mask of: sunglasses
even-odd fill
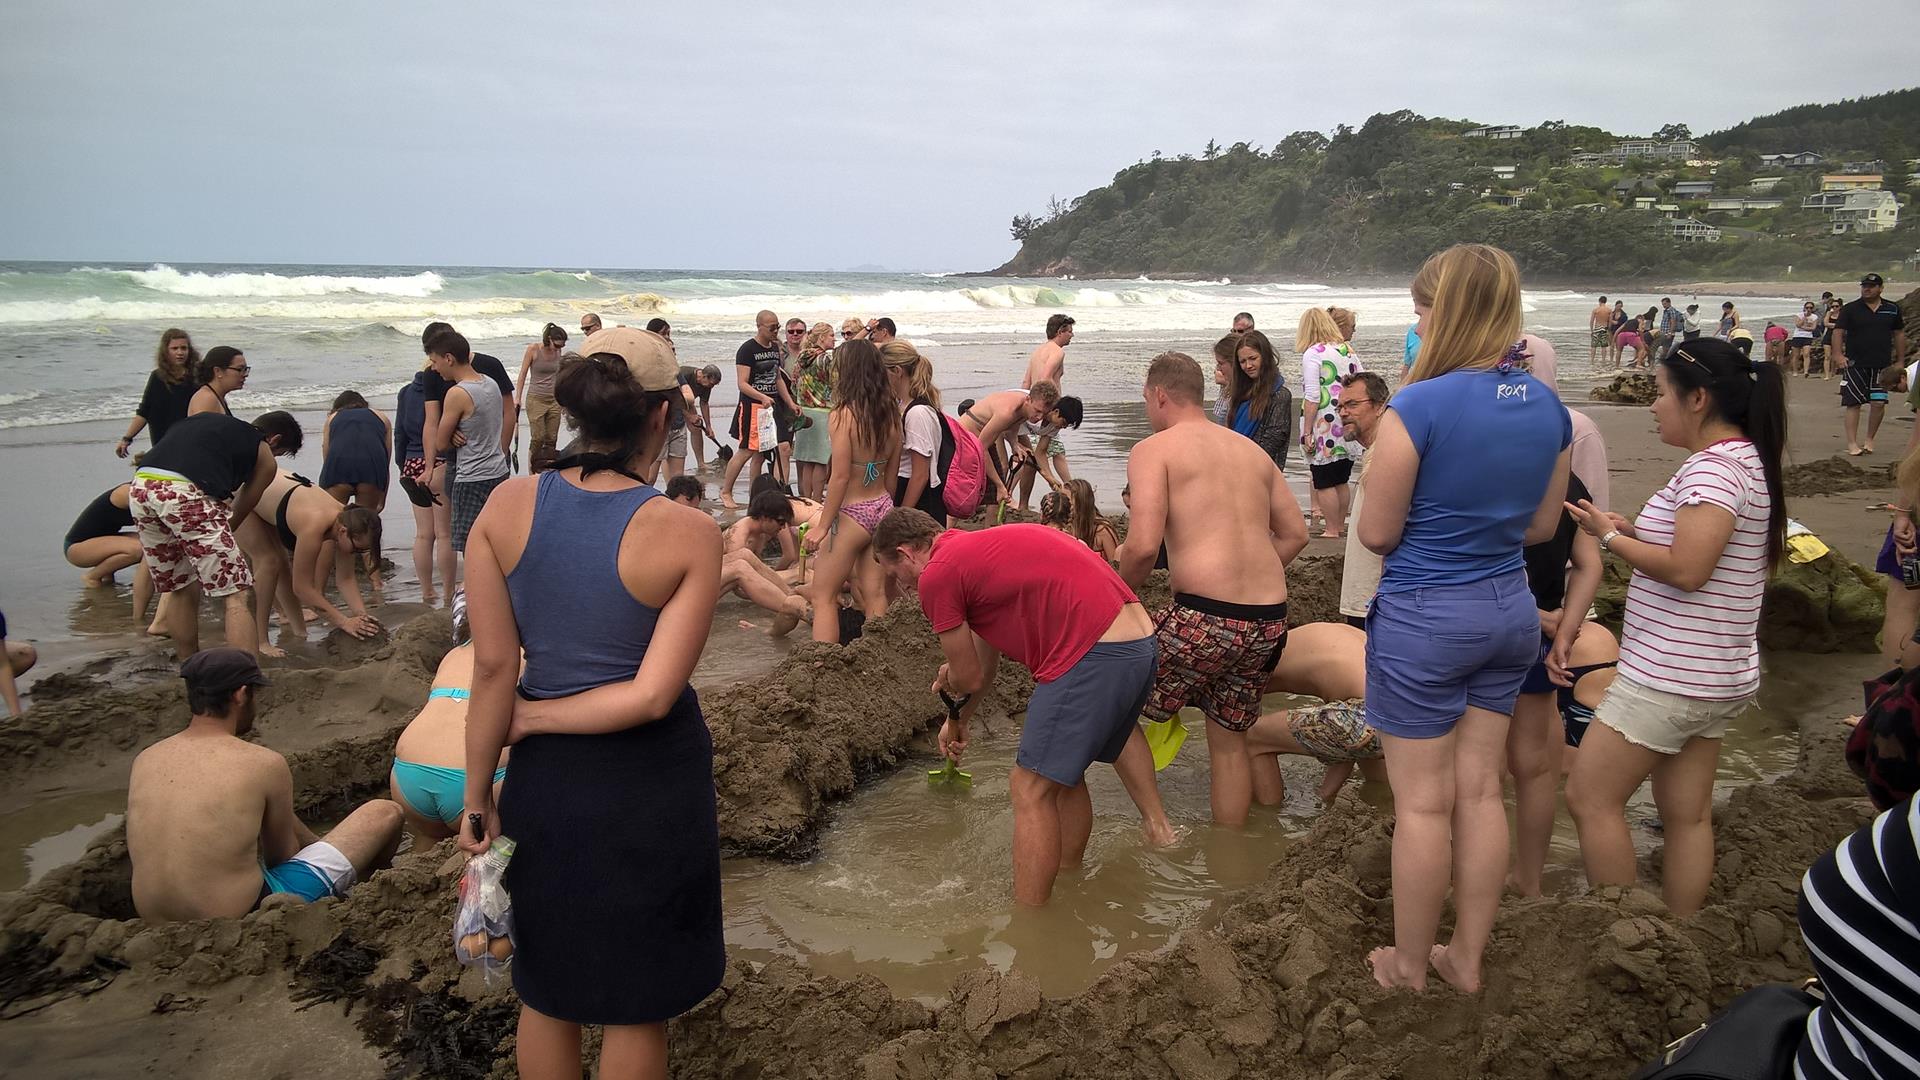
[[[803,329],[790,329],[785,332],[791,336],[800,336],[804,335],[806,331]]]
[[[251,369],[250,365],[243,364],[239,365],[234,365],[229,367],[224,370],[245,374],[249,373]]]

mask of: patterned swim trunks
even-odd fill
[[[1605,348],[1611,345],[1612,335],[1608,328],[1601,327],[1591,328],[1590,345],[1594,348]]]
[[[1289,710],[1289,728],[1296,742],[1316,759],[1326,763],[1355,761],[1382,757],[1382,751],[1378,735],[1366,722],[1364,703],[1359,701],[1337,701]]]
[[[253,574],[232,533],[229,505],[211,498],[186,479],[158,476],[144,470],[133,479],[129,491],[129,509],[139,531],[144,556],[156,590],[164,595],[198,583],[209,598],[225,597],[253,587]]]
[[[1178,593],[1156,632],[1161,656],[1154,687],[1142,716],[1149,721],[1162,721],[1188,704],[1199,708],[1210,720],[1233,732],[1246,732],[1259,718],[1261,697],[1284,648],[1287,631],[1285,602],[1268,605],[1243,605]]]

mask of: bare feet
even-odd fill
[[[1416,974],[1408,975],[1399,970],[1397,951],[1393,946],[1382,946],[1369,953],[1368,961],[1377,984],[1384,989],[1409,989],[1422,992],[1426,987],[1426,965],[1422,964]]]
[[[1848,456],[1859,456],[1862,454],[1862,450],[1856,446],[1850,446],[1847,450]]]
[[[1321,533],[1321,538],[1330,539],[1339,539],[1343,538],[1343,533],[1339,531],[1329,529]]]
[[[729,496],[722,498],[722,505],[723,509],[735,511],[742,509],[742,504],[735,501]]]
[[[101,577],[90,573],[83,576],[83,583],[90,588],[98,588],[108,586],[112,584],[112,580],[111,576]]]
[[[1435,945],[1431,951],[1430,960],[1437,973],[1451,986],[1463,993],[1470,994],[1478,993],[1481,988],[1481,979],[1477,964],[1469,971],[1462,965],[1456,964],[1446,946]]]
[[[1871,442],[1869,442],[1862,445],[1861,449],[1861,453],[1867,455],[1873,454],[1875,449]]]
[[[439,601],[437,595],[433,590],[427,589],[423,589],[421,597],[422,604],[430,607],[434,605]]]
[[[259,645],[258,654],[263,657],[277,659],[285,658],[287,654],[284,650],[269,642],[264,642]]]
[[[770,636],[783,637],[794,629],[808,614],[810,609],[804,597],[796,595],[790,598],[787,609],[775,616],[769,629]]]
[[[171,636],[163,624],[157,621],[147,627],[145,633],[149,636],[165,638]]]

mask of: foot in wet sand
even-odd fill
[[[1851,446],[1847,450],[1848,456],[1861,456],[1862,451],[1859,447]]]
[[[1867,455],[1873,454],[1875,450],[1874,446],[1870,442],[1865,444],[1861,448],[1861,453]]]
[[[770,636],[783,637],[792,631],[801,621],[810,619],[810,606],[803,596],[795,595],[789,599],[787,610],[775,615],[769,630]]]
[[[1151,848],[1164,848],[1174,846],[1186,835],[1184,830],[1176,829],[1164,820],[1159,822],[1142,821],[1142,832],[1145,843]]]
[[[1343,533],[1331,530],[1321,532],[1321,538],[1330,539],[1343,539]]]
[[[1467,970],[1464,965],[1457,965],[1446,946],[1436,945],[1431,949],[1430,960],[1437,973],[1451,986],[1463,993],[1470,994],[1478,993],[1481,988],[1480,973],[1476,964],[1471,970]]]
[[[1409,976],[1397,971],[1397,950],[1391,946],[1381,946],[1369,953],[1368,960],[1373,976],[1382,989],[1409,989],[1422,992],[1426,987],[1426,964],[1422,965],[1417,974]]]
[[[743,505],[729,498],[723,498],[721,504],[724,510],[737,511],[741,509]]]
[[[82,576],[84,585],[90,588],[97,588],[110,586],[113,582],[111,576],[97,576],[91,572]]]
[[[149,636],[164,638],[170,636],[168,631],[163,624],[157,621],[149,625],[145,632]]]
[[[277,646],[270,643],[262,643],[259,647],[258,652],[261,657],[277,659],[285,658],[287,654],[284,650]]]

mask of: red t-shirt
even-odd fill
[[[1787,340],[1789,336],[1788,332],[1784,327],[1776,326],[1769,326],[1764,332],[1764,340],[1768,342],[1781,341]]]
[[[1137,600],[1106,561],[1077,539],[1043,525],[1015,524],[974,531],[950,530],[938,536],[917,587],[920,603],[937,635],[964,624],[1006,656],[1028,667],[1038,682],[1053,682],[1079,661],[1106,632],[1124,605]]]

